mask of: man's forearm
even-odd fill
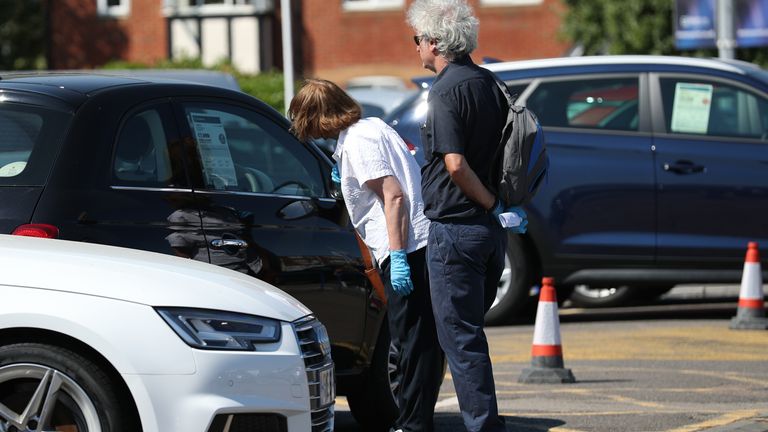
[[[496,197],[485,187],[461,154],[446,154],[444,157],[445,163],[452,180],[467,197],[487,210],[491,209],[494,205],[496,201]]]

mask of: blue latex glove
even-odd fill
[[[505,210],[505,212],[513,212],[517,214],[522,220],[520,224],[515,227],[505,228],[509,231],[515,233],[522,234],[526,233],[528,223],[527,214],[521,207],[517,207],[513,206]]]
[[[338,163],[335,163],[331,171],[331,178],[333,182],[338,187],[340,187],[341,182],[340,171],[338,167]]]
[[[392,287],[396,294],[403,296],[410,294],[413,290],[413,285],[410,276],[410,267],[407,260],[407,256],[404,249],[390,251],[390,278]]]
[[[497,200],[495,206],[490,210],[496,221],[501,224],[500,218],[500,214],[505,213],[513,212],[517,214],[522,219],[519,225],[514,227],[505,227],[505,229],[513,233],[523,234],[527,232],[527,226],[528,222],[526,213],[521,207],[513,206],[505,209],[501,201]]]

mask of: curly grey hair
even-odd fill
[[[479,20],[474,16],[472,8],[463,0],[416,0],[407,11],[407,23],[420,35],[436,41],[438,53],[450,61],[471,53],[477,46],[477,40],[479,24]]]

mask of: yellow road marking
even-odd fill
[[[336,408],[349,408],[349,406],[346,397],[342,397],[340,396],[335,399],[335,402]]]
[[[639,415],[658,414],[678,414],[682,411],[667,410],[650,412],[641,410],[618,410],[616,411],[600,411],[578,412],[544,412],[546,411],[528,412],[502,413],[502,415],[507,416],[531,417],[535,418],[542,417],[582,417],[605,416]],[[697,410],[697,412],[707,412],[703,411]]]
[[[730,361],[763,361],[768,344],[768,332],[739,332],[728,329],[726,325],[720,326],[703,324],[697,327],[687,326],[665,327],[640,327],[633,329],[602,329],[596,333],[591,326],[580,327],[561,326],[561,337],[566,365],[568,360],[707,360]],[[495,341],[490,345],[492,362],[530,362],[531,336],[524,334],[508,334],[500,341]]]
[[[631,404],[647,408],[660,409],[666,408],[661,404],[653,402],[648,402],[628,397],[605,392],[606,389],[592,389],[570,388],[562,388],[560,389],[553,389],[547,393],[554,394],[560,393],[563,394],[574,394],[587,396],[597,398],[609,399],[618,402]],[[518,394],[521,392],[498,390],[495,393],[505,395]],[[611,393],[616,389],[610,389]],[[541,393],[541,391],[537,391],[536,393]]]
[[[660,409],[665,408],[662,404],[651,402],[647,402],[641,401],[636,399],[618,395],[608,394],[601,393],[600,397],[601,396],[618,402],[627,403],[640,406],[642,407]]]
[[[439,401],[435,404],[435,409],[441,409],[454,406],[458,407],[459,402],[457,397],[458,396],[454,395],[452,397],[448,397],[443,399]]]
[[[571,429],[562,427],[556,427],[547,429],[548,431],[563,432],[587,432],[585,431],[575,429]]]
[[[564,389],[548,388],[539,387],[529,390],[517,390],[497,389],[496,393],[500,395],[531,395],[552,394],[565,393],[570,391]],[[710,393],[714,391],[718,391],[722,392],[732,387],[716,386],[718,387],[694,388],[655,388],[654,391],[661,393]],[[612,392],[647,392],[648,390],[644,388],[617,387],[591,387],[591,393],[603,394],[607,391]]]
[[[711,371],[689,370],[678,370],[677,372],[690,375],[698,375],[711,377],[725,379],[738,382],[750,384],[761,387],[765,385],[766,377],[759,377],[751,378],[738,375],[732,372],[717,372]]]
[[[667,431],[668,432],[694,432],[715,427],[727,425],[735,422],[759,415],[759,411],[745,410],[740,411],[736,411],[724,414],[722,416],[699,423],[685,426]]]

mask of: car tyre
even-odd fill
[[[485,316],[485,324],[490,325],[502,325],[514,321],[521,321],[530,317],[530,305],[534,303],[530,293],[534,278],[533,261],[528,249],[525,244],[523,236],[515,234],[509,234],[505,262],[505,268],[498,286],[496,298],[492,306]]]
[[[50,345],[34,343],[22,343],[0,347],[0,403],[11,410],[12,414],[0,412],[0,430],[63,430],[81,432],[128,432],[138,430],[130,421],[126,413],[126,404],[121,402],[114,382],[104,370],[92,361],[70,350]],[[28,407],[33,409],[27,416],[22,415]],[[43,427],[38,429],[38,422],[43,422]],[[42,398],[34,398],[37,391]]]
[[[371,365],[365,381],[346,397],[352,414],[356,421],[364,427],[360,430],[371,431],[387,431],[397,419],[399,411],[396,394],[400,389],[401,382],[398,372],[398,359],[400,355],[399,349],[391,340],[386,319],[379,334]],[[442,382],[448,367],[445,357],[443,357],[443,375]]]
[[[575,307],[592,308],[601,308],[622,306],[630,304],[637,300],[639,290],[629,286],[623,285],[612,287],[594,287],[587,285],[575,285],[573,291],[570,296],[571,305]]]
[[[370,368],[365,376],[364,381],[354,390],[347,397],[351,413],[357,422],[363,426],[362,430],[381,431],[387,430],[396,420],[398,413],[398,405],[394,395],[399,389],[400,384],[397,378],[397,358],[399,354],[397,348],[391,341],[388,325],[385,319],[379,335]]]

